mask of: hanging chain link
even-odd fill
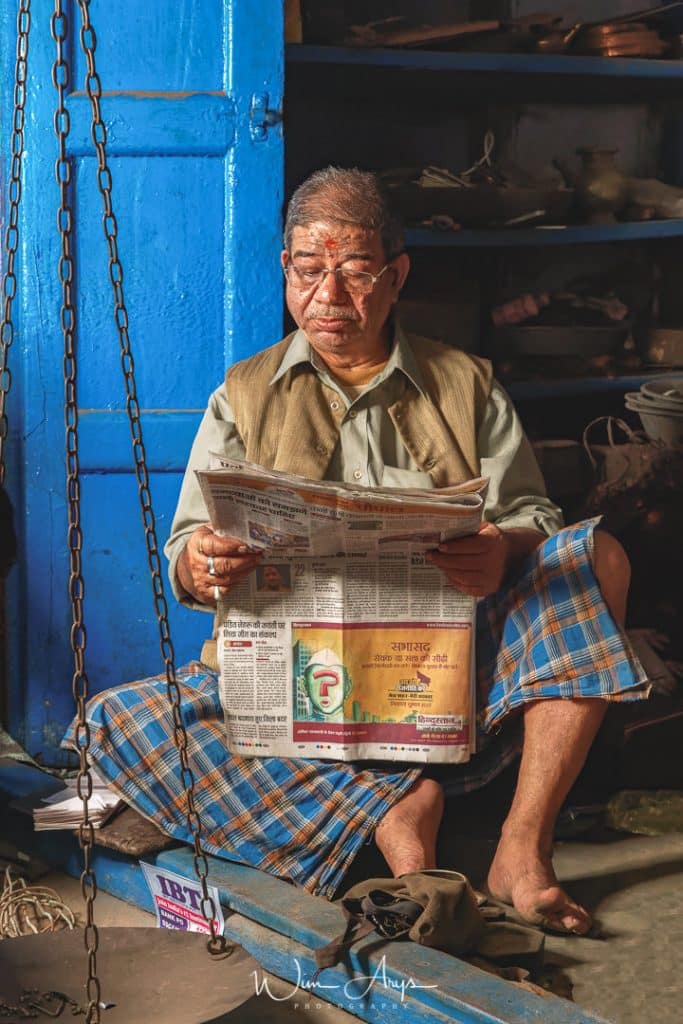
[[[194,868],[202,891],[201,910],[210,930],[209,952],[223,955],[229,948],[219,930],[215,904],[207,888],[208,863],[201,846],[202,829],[195,799],[194,776],[189,764],[187,733],[182,719],[180,690],[176,679],[173,650],[168,620],[168,608],[164,592],[162,569],[158,546],[134,371],[134,363],[128,331],[128,318],[123,289],[123,270],[118,253],[118,229],[112,203],[112,179],[106,155],[107,131],[102,119],[100,102],[102,90],[95,62],[96,36],[90,21],[90,0],[78,0],[82,22],[80,38],[87,65],[85,88],[90,101],[92,116],[91,136],[96,150],[98,166],[97,181],[103,208],[103,227],[109,254],[109,273],[115,301],[114,318],[119,338],[137,482],[154,597],[154,605],[159,627],[161,651],[166,670],[167,692],[173,716],[174,740],[178,750],[181,768],[180,775],[186,798],[186,817],[194,848]]]
[[[77,716],[75,736],[79,757],[77,792],[82,801],[82,817],[79,827],[79,841],[83,856],[83,869],[80,880],[86,911],[84,939],[88,962],[86,1024],[100,1024],[101,987],[97,972],[98,931],[94,918],[94,905],[97,894],[97,882],[91,863],[95,832],[89,816],[89,802],[93,789],[88,760],[90,736],[86,707],[89,685],[85,664],[86,632],[83,616],[84,582],[82,572],[82,533],[80,521],[80,491],[78,437],[77,364],[74,336],[77,316],[72,302],[73,269],[72,246],[72,215],[70,200],[72,165],[66,154],[66,145],[71,121],[64,101],[69,85],[69,68],[64,56],[69,29],[67,17],[62,8],[62,0],[55,0],[55,8],[51,18],[51,32],[56,44],[56,58],[52,68],[52,79],[58,98],[54,119],[54,128],[58,142],[58,154],[55,164],[55,173],[60,199],[57,222],[61,243],[61,254],[58,266],[62,292],[61,321],[64,343],[63,371],[66,448],[66,493],[68,512],[69,581],[68,586],[72,612],[71,644],[74,660],[72,687]]]
[[[3,317],[0,332],[0,486],[5,482],[5,445],[8,435],[8,421],[5,408],[7,395],[11,385],[11,376],[8,364],[9,349],[14,339],[14,327],[12,319],[12,305],[16,290],[16,277],[14,271],[15,257],[19,243],[19,212],[21,196],[21,176],[23,152],[30,23],[30,0],[19,0],[17,19],[17,39],[11,141],[11,162],[9,179],[9,216],[5,239],[6,267],[2,283]]]

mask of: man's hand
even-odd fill
[[[450,582],[461,591],[474,597],[484,597],[499,589],[508,571],[511,551],[509,536],[492,523],[483,522],[476,534],[444,542],[437,549],[426,552],[426,557],[445,573]]]
[[[225,595],[233,586],[243,581],[256,568],[263,556],[263,551],[251,551],[247,545],[237,539],[219,536],[207,526],[202,526],[192,533],[177,563],[178,579],[185,590],[203,604],[217,604],[217,594]]]
[[[484,521],[476,534],[445,542],[436,549],[426,552],[426,557],[445,573],[452,584],[464,593],[477,597],[485,597],[499,589],[508,574],[518,567],[545,539],[545,534],[533,528],[512,528],[503,531],[494,524]]]

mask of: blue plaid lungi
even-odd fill
[[[202,844],[207,852],[256,867],[292,881],[311,892],[331,898],[360,847],[369,840],[382,816],[411,788],[422,772],[421,766],[379,765],[375,763],[337,763],[310,759],[246,758],[228,753],[216,675],[198,661],[177,671],[197,806],[202,822]],[[448,795],[472,790],[488,782],[518,755],[521,743],[519,730],[506,725],[524,703],[547,698],[599,698],[613,701],[644,698],[649,692],[647,678],[628,642],[610,616],[592,569],[593,532],[596,520],[566,528],[544,542],[524,564],[517,576],[479,605],[477,627],[478,715],[479,750],[466,765],[453,766],[443,787]],[[164,674],[107,690],[89,701],[90,755],[99,772],[127,802],[179,841],[192,842],[185,818],[185,803]],[[73,725],[64,742],[73,745]]]

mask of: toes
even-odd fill
[[[584,919],[572,914],[567,914],[556,918],[546,917],[540,922],[542,929],[559,934],[563,934],[586,935],[590,930],[591,926],[591,922],[590,918]]]
[[[551,930],[563,933],[568,933],[580,935],[586,934],[591,929],[592,919],[588,912],[569,898],[562,890],[556,890],[551,904],[545,901],[543,905],[539,904],[538,909],[542,919],[543,926]]]
[[[572,904],[570,910],[562,916],[562,924],[565,930],[574,934],[580,935],[584,935],[590,930],[592,922],[590,915],[582,908]]]

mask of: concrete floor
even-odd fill
[[[561,968],[561,974],[571,987],[575,1004],[614,1024],[676,1024],[683,1019],[683,975],[679,968],[683,939],[683,834],[674,834],[652,837],[629,835],[606,829],[593,833],[590,840],[557,842],[553,861],[559,878],[573,897],[588,907],[594,915],[596,938],[546,935],[546,962]],[[475,880],[480,880],[495,850],[495,839],[467,839],[453,845],[454,864]]]
[[[614,1024],[673,1024],[683,1018],[683,981],[678,966],[683,943],[683,836],[640,837],[605,831],[597,840],[558,843],[555,858],[558,875],[574,896],[593,910],[602,938],[547,936],[547,961],[560,967],[573,988],[575,1003]],[[98,894],[96,918],[99,926],[154,926],[154,917],[104,893]],[[289,1006],[262,998],[242,1007],[239,1020],[247,1024],[292,1024],[302,1016]],[[40,881],[53,886],[77,913],[82,908],[78,881],[53,872]],[[459,865],[467,871],[467,861],[481,866],[493,852],[495,840],[470,840],[458,852]],[[352,1024],[355,1018],[329,1005],[306,1012],[305,1020],[323,1024]],[[286,982],[270,979],[271,991],[283,993],[289,990]]]
[[[613,833],[601,843],[575,842],[559,844],[555,859],[559,874],[575,897],[593,909],[603,937],[594,939],[547,937],[549,960],[566,964],[566,972],[574,984],[574,999],[577,1004],[619,1024],[675,1024],[683,1019],[683,977],[679,968],[683,940],[683,835],[644,837]]]

